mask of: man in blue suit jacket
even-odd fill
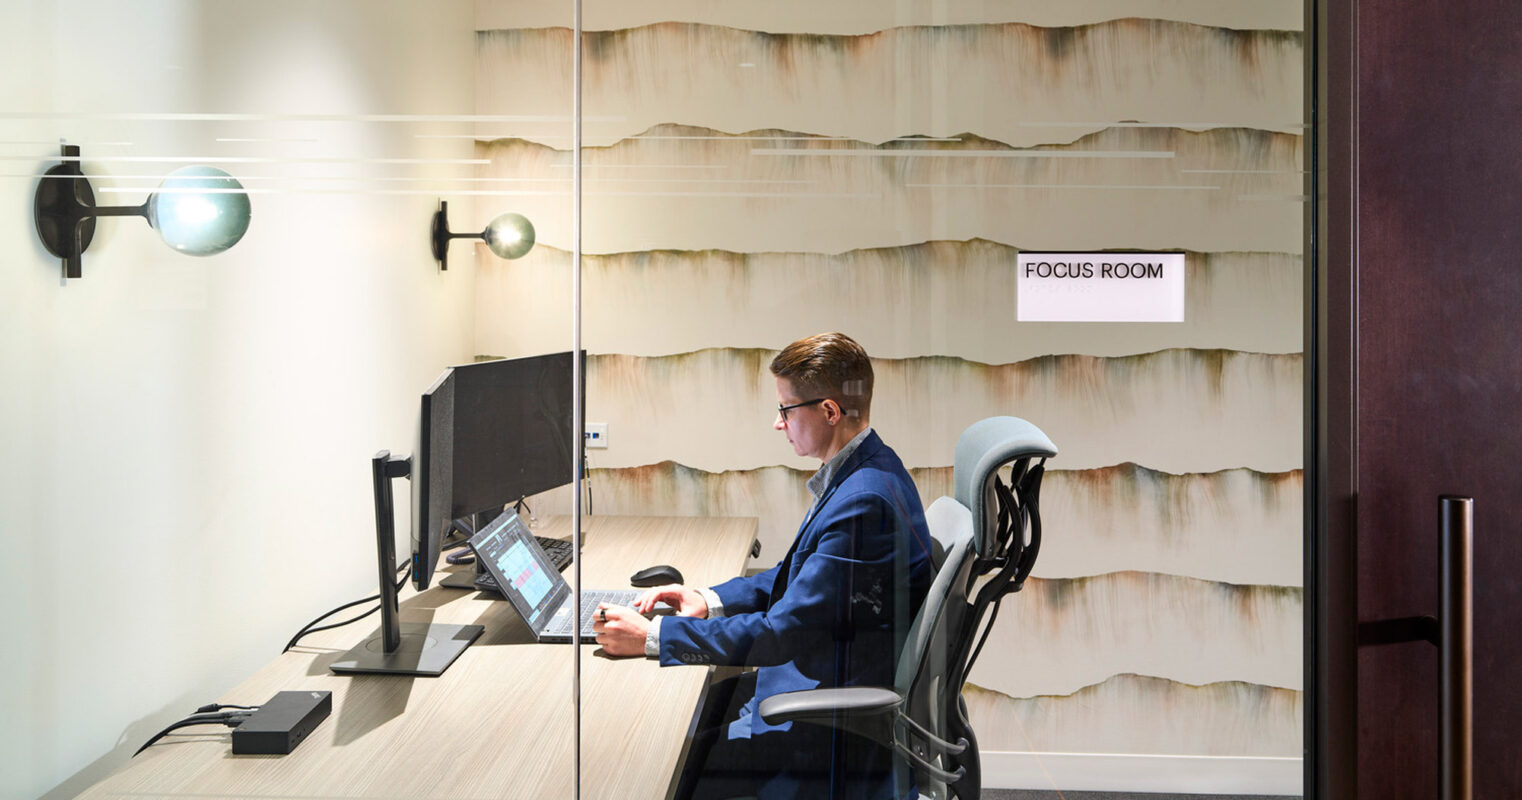
[[[609,606],[601,611],[597,640],[609,654],[658,656],[662,665],[708,664],[756,667],[753,694],[737,698],[708,758],[698,796],[707,784],[721,795],[754,793],[762,798],[827,796],[832,785],[849,797],[875,798],[904,797],[914,788],[895,782],[890,753],[864,740],[802,723],[767,724],[757,711],[760,701],[775,694],[824,687],[891,684],[904,638],[930,583],[929,535],[917,489],[897,456],[869,427],[873,375],[870,360],[859,344],[842,334],[828,332],[792,343],[772,361],[779,403],[774,429],[784,432],[798,455],[819,458],[823,466],[808,482],[815,499],[788,553],[777,566],[756,575],[734,579],[709,589],[667,585],[646,593],[633,610]],[[644,617],[658,601],[678,607],[680,613],[651,623]]]

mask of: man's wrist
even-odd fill
[[[663,617],[656,617],[650,621],[645,638],[645,656],[649,658],[658,658],[660,646],[660,628]]]
[[[724,610],[722,601],[715,591],[709,588],[700,588],[694,590],[703,597],[708,608],[707,613],[707,618],[716,618],[724,616]]]

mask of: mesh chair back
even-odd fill
[[[953,481],[954,497],[970,510],[977,527],[975,535],[975,549],[980,557],[988,558],[997,552],[999,529],[997,516],[1000,509],[996,479],[1001,466],[1015,462],[1021,468],[1033,458],[1045,459],[1057,455],[1057,448],[1039,428],[1023,419],[1003,416],[984,419],[968,427],[959,438],[955,450]],[[1014,476],[1011,483],[1018,483],[1019,476]]]
[[[926,513],[933,537],[945,543],[947,554],[908,641],[920,650],[904,653],[897,689],[905,694],[907,715],[943,742],[967,746],[920,754],[938,764],[945,773],[920,770],[917,783],[924,798],[977,798],[981,789],[981,773],[975,736],[960,692],[997,615],[1001,598],[1020,589],[1034,564],[1040,545],[1039,495],[1045,460],[1058,452],[1051,440],[1036,426],[1016,417],[994,417],[974,423],[961,435],[956,446],[952,498],[939,498]],[[915,674],[903,685],[910,655]],[[927,738],[908,736],[910,742],[924,746]],[[1009,468],[1007,485],[999,475],[1005,465]]]
[[[1000,599],[1020,589],[1039,552],[1041,529],[1038,500],[1045,459],[1056,454],[1056,448],[1036,426],[1014,417],[995,417],[973,424],[958,439],[953,479],[955,497],[941,497],[926,510],[926,519],[934,544],[933,566],[936,570],[926,596],[907,633],[892,688],[859,686],[815,689],[775,695],[762,701],[759,711],[768,722],[799,720],[847,731],[893,748],[901,758],[896,761],[900,786],[906,786],[911,768],[922,798],[972,800],[980,795],[981,777],[976,742],[960,692],[997,615]],[[1008,485],[998,475],[1004,465],[1010,465]]]

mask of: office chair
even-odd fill
[[[1058,449],[1038,427],[1015,417],[992,417],[973,424],[958,438],[953,474],[953,497],[939,497],[925,512],[934,545],[931,561],[936,571],[926,597],[909,630],[892,687],[841,687],[773,695],[762,702],[758,711],[769,724],[792,720],[835,728],[893,749],[901,787],[911,771],[922,800],[974,800],[981,791],[981,772],[976,741],[960,691],[992,627],[1002,598],[1021,589],[1040,551],[1041,529],[1038,501],[1045,459],[1055,456]],[[997,474],[1005,464],[1012,464],[1008,486]]]

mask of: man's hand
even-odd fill
[[[706,601],[700,592],[683,585],[671,584],[648,590],[635,601],[634,609],[643,614],[650,613],[657,603],[664,602],[677,609],[679,615],[700,618],[707,618],[709,609]]]
[[[597,641],[609,656],[645,656],[645,641],[650,622],[641,614],[630,608],[602,603],[594,616],[594,629]]]

